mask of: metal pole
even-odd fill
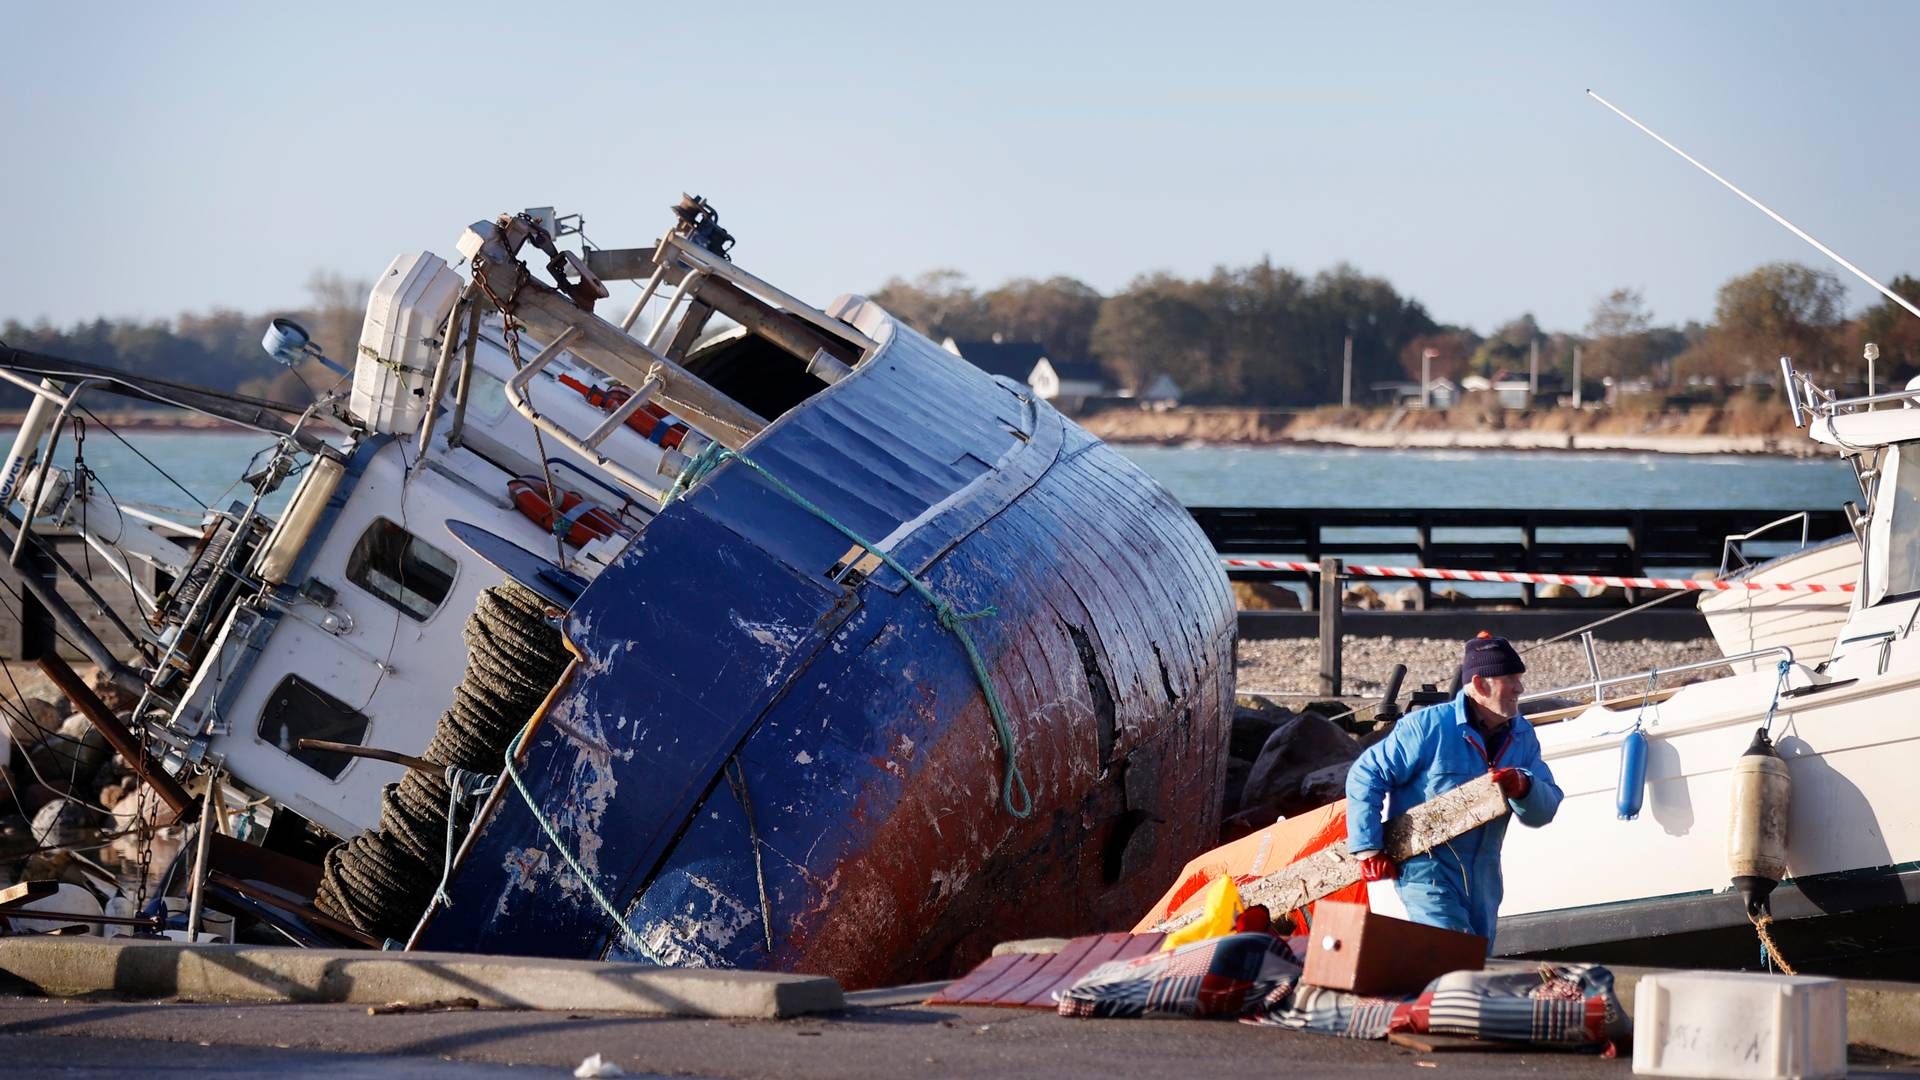
[[[197,943],[202,914],[207,870],[207,860],[211,834],[216,818],[216,806],[220,798],[219,773],[217,769],[209,772],[207,788],[202,797],[201,813],[196,838],[195,858],[192,874],[187,928],[188,944]]]
[[[429,450],[437,419],[445,393],[467,307],[474,302],[478,289],[470,284],[457,300],[450,312],[431,379],[426,410],[418,434],[417,459],[424,460]]]
[[[1342,408],[1351,408],[1351,395],[1353,348],[1353,339],[1351,333],[1345,337],[1343,353],[1343,373]]]
[[[46,452],[34,474],[31,494],[24,502],[20,516],[21,528],[16,536],[8,564],[19,568],[33,520],[40,510],[39,504],[43,494],[48,472],[51,468],[61,433],[66,426],[69,415],[81,392],[91,383],[84,379],[74,384],[51,424]]]
[[[1319,637],[1320,659],[1319,686],[1322,693],[1336,697],[1342,694],[1341,648],[1342,644],[1341,616],[1342,612],[1341,585],[1342,560],[1324,557],[1319,560],[1319,596],[1320,608]]]
[[[1420,360],[1422,364],[1421,389],[1422,409],[1432,408],[1431,393],[1431,378],[1430,374],[1431,362],[1437,353],[1431,349],[1424,349]]]
[[[1539,343],[1536,336],[1530,343],[1529,378],[1529,405],[1533,404],[1531,399],[1538,396],[1539,390]]]
[[[456,386],[456,395],[449,427],[446,438],[450,447],[460,447],[466,409],[469,398],[479,330],[483,313],[477,301],[469,305],[462,359]]]
[[[1577,409],[1581,407],[1583,398],[1581,378],[1582,350],[1581,346],[1575,345],[1573,349],[1572,382],[1572,389],[1573,407]]]
[[[1593,684],[1594,702],[1599,703],[1601,699],[1602,679],[1598,662],[1593,631],[1589,631],[1581,633],[1581,640]]]
[[[96,728],[136,775],[151,787],[176,815],[176,821],[192,810],[193,798],[179,782],[156,761],[141,752],[137,739],[82,679],[58,656],[50,653],[37,658],[40,668],[81,714]]]

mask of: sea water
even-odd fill
[[[1549,451],[1411,450],[1312,447],[1122,446],[1116,448],[1189,506],[1608,509],[1831,509],[1860,496],[1850,469],[1835,457],[1796,459],[1761,456]],[[141,504],[222,506],[249,493],[238,481],[251,463],[258,464],[272,440],[258,435],[170,431],[128,431],[124,443],[95,425],[84,442],[83,456],[116,500]],[[64,438],[56,458],[69,463],[75,446]]]

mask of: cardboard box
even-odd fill
[[[1452,971],[1483,969],[1488,943],[1484,937],[1427,926],[1376,914],[1363,904],[1322,902],[1315,905],[1302,982],[1371,996],[1417,992],[1434,979]]]

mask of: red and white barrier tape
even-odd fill
[[[1710,591],[1809,592],[1816,593],[1854,591],[1854,583],[1774,583],[1741,581],[1652,578],[1444,569],[1416,567],[1365,565],[1345,565],[1342,572],[1350,576],[1503,583],[1559,584],[1573,586],[1603,586],[1663,590]],[[1257,559],[1223,558],[1221,563],[1228,568],[1276,570],[1315,573],[1319,571],[1319,563]]]

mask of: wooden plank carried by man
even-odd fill
[[[1385,834],[1385,853],[1397,863],[1427,851],[1509,813],[1508,802],[1489,775],[1477,778],[1432,799],[1387,822]],[[1265,905],[1275,916],[1298,909],[1361,880],[1361,866],[1343,840],[1240,887],[1240,896],[1247,905]],[[1167,934],[1200,918],[1198,909],[1165,919],[1152,929]]]

